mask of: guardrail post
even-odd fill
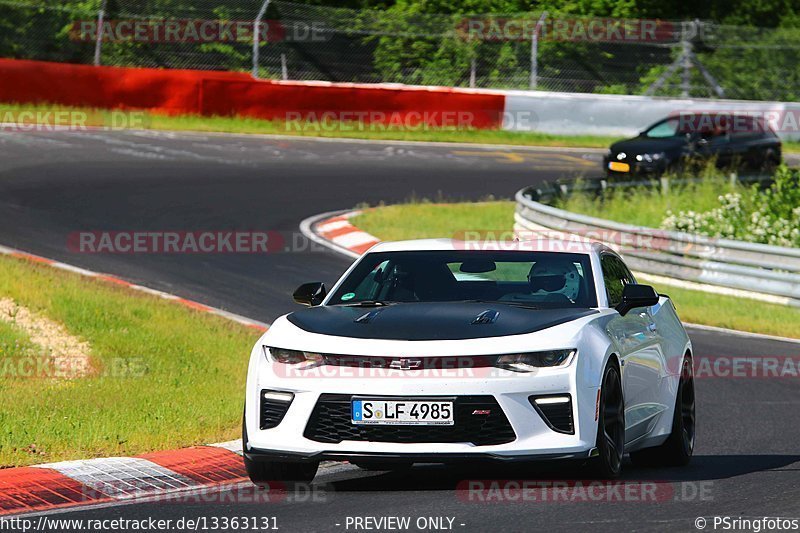
[[[732,171],[729,176],[730,182],[731,187],[735,187],[738,181],[738,176],[736,171]]]
[[[260,44],[260,32],[262,21],[271,0],[264,0],[264,1],[254,21],[253,34],[253,56],[252,75],[255,79],[259,77],[259,66]]]
[[[661,195],[665,196],[669,194],[670,186],[670,179],[667,177],[660,177],[661,191]]]
[[[107,0],[103,0],[100,8],[98,12],[94,56],[94,60],[93,62],[94,66],[100,66],[101,64],[102,41],[104,18],[107,4]]]

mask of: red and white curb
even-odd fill
[[[79,506],[93,506],[116,502],[155,498],[182,492],[237,483],[247,480],[241,456],[241,440],[230,443],[151,453],[135,457],[117,457],[63,462],[0,470],[0,515],[25,514]]]
[[[134,457],[105,458],[64,462],[6,469],[0,470],[0,515],[38,512],[68,507],[104,504],[110,502],[138,499],[241,482],[247,479],[241,457],[241,440],[232,442],[170,451],[156,452]],[[175,302],[193,310],[213,314],[260,331],[266,331],[268,324],[212,307],[171,294],[128,282],[120,278],[92,271],[0,245],[0,254],[26,260],[108,282]]]
[[[380,239],[353,226],[349,221],[352,217],[359,215],[362,211],[355,210],[326,213],[308,218],[300,223],[300,230],[307,238],[321,245],[352,258],[357,258],[373,246],[379,243]]]
[[[168,293],[128,282],[123,279],[113,276],[88,270],[61,262],[39,256],[4,246],[0,246],[0,255],[5,255],[42,264],[88,277],[102,280],[134,290],[152,295],[163,299],[170,300],[191,309],[219,316],[262,332],[267,330],[270,325],[240,315],[209,306]]]

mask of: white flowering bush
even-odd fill
[[[755,186],[745,192],[732,192],[718,196],[719,206],[703,212],[688,210],[676,212],[668,210],[661,224],[661,229],[680,231],[721,238],[727,238],[760,243],[792,247],[800,247],[800,172],[781,167],[776,174],[774,183],[767,190],[762,190]]]

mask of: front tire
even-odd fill
[[[245,468],[250,479],[253,483],[259,486],[268,486],[272,483],[281,482],[288,483],[307,482],[311,482],[314,478],[317,472],[319,463],[313,462],[252,461],[244,457]]]
[[[593,458],[592,471],[600,479],[614,479],[620,476],[622,459],[624,452],[625,431],[624,400],[619,370],[615,363],[609,362],[604,372],[600,397],[598,427],[596,448],[599,456]]]
[[[676,398],[676,402],[671,433],[667,440],[660,446],[641,450],[630,454],[631,459],[634,465],[647,467],[670,466],[685,466],[690,462],[693,452],[695,441],[695,396],[692,361],[688,355],[684,359]]]
[[[302,462],[292,462],[275,460],[263,461],[254,461],[243,455],[244,466],[250,480],[257,485],[263,487],[276,482],[311,482],[317,473],[319,462],[314,461]],[[248,439],[246,425],[243,414],[242,427],[242,441],[244,450],[246,451]]]

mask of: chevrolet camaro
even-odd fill
[[[323,283],[307,283],[294,292],[294,300],[309,307],[278,318],[254,346],[249,363],[243,424],[244,465],[253,483],[312,480],[321,461],[346,461],[367,469],[395,469],[421,463],[571,459],[581,461],[593,477],[618,477],[626,452],[635,465],[684,465],[691,459],[695,435],[695,395],[692,368],[692,346],[670,298],[637,281],[618,254],[604,245],[552,241],[536,246],[474,248],[451,240],[423,240],[378,244],[354,262],[329,292]]]

